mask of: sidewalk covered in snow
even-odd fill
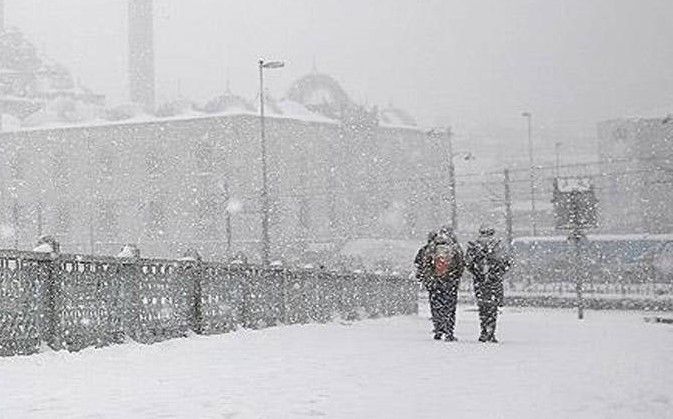
[[[618,418],[673,416],[673,363],[671,357],[673,326],[642,321],[646,314],[629,312],[588,312],[585,321],[579,322],[572,310],[505,309],[499,330],[500,345],[476,343],[477,317],[471,306],[460,306],[457,330],[458,343],[432,342],[426,314],[349,323],[314,324],[173,340],[153,345],[129,344],[97,349],[90,348],[78,353],[49,352],[27,357],[0,358],[0,418],[41,417],[253,417],[275,418],[304,416],[406,418],[431,417],[605,417]]]

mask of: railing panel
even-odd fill
[[[145,343],[149,343],[187,335],[192,323],[193,313],[193,307],[191,303],[194,294],[192,266],[173,261],[143,260],[138,263],[133,280],[135,284],[135,300],[132,304],[136,307],[135,332],[135,340]]]
[[[301,324],[308,323],[312,318],[312,306],[315,304],[314,291],[311,281],[312,270],[303,270],[301,271],[288,271],[286,274],[283,289],[283,304],[285,309],[284,320],[284,324]]]
[[[249,273],[242,269],[236,268],[230,268],[220,264],[208,263],[201,266],[201,289],[200,293],[201,301],[201,316],[200,320],[201,328],[200,332],[206,334],[222,333],[234,330],[242,324],[244,293],[243,285],[249,277]]]
[[[55,307],[58,313],[56,332],[61,338],[60,342],[54,342],[57,348],[62,346],[72,351],[82,349],[89,346],[104,346],[114,343],[119,343],[123,341],[124,332],[122,319],[124,315],[124,308],[122,300],[122,282],[119,273],[119,264],[112,262],[103,262],[78,258],[61,258],[55,263],[59,264],[54,271],[58,292],[58,297]]]
[[[50,325],[46,321],[44,309],[45,287],[49,278],[48,266],[42,258],[34,258],[28,255],[17,252],[0,252],[0,356],[36,353],[39,349],[40,343],[48,339]]]

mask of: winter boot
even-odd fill
[[[458,340],[453,334],[447,334],[444,338],[445,341],[450,342],[454,342]]]
[[[481,342],[487,342],[489,336],[487,331],[485,327],[482,326],[481,328],[481,332],[478,341]]]
[[[442,338],[442,333],[434,333],[433,339],[436,340],[441,340]]]
[[[498,342],[495,336],[495,324],[491,324],[487,329],[488,329],[487,334],[487,342],[496,343]]]

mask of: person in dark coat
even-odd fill
[[[416,277],[421,283],[425,284],[424,276],[427,274],[424,264],[425,258],[426,260],[426,255],[430,250],[434,243],[434,241],[437,235],[437,231],[432,231],[428,233],[427,243],[420,248],[417,253],[414,260],[414,264],[416,268]]]
[[[511,259],[501,245],[500,241],[495,236],[495,230],[487,226],[482,226],[479,231],[479,235],[477,239],[468,243],[466,254],[467,268],[473,277],[475,295],[478,307],[481,330],[479,342],[497,342],[495,334],[498,310],[502,304],[504,295],[503,282],[503,276],[511,264]]]
[[[464,270],[464,259],[462,250],[452,230],[448,227],[444,227],[435,234],[431,233],[427,244],[420,249],[416,257],[417,277],[423,284],[428,292],[433,324],[434,339],[439,340],[455,341],[454,330],[458,288],[460,279]]]

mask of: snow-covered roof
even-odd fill
[[[668,106],[664,106],[653,108],[640,109],[632,111],[627,113],[623,119],[628,120],[651,119],[662,119],[672,114],[673,114],[673,104]]]
[[[389,127],[417,128],[417,124],[414,118],[407,112],[401,109],[391,106],[379,112],[379,118],[380,120],[379,125]]]
[[[278,106],[282,112],[281,117],[284,116],[289,118],[313,122],[330,123],[336,123],[336,121],[327,117],[311,111],[303,105],[288,99],[284,99],[278,102]]]
[[[142,111],[134,111],[132,105],[125,106],[123,105],[117,108],[111,108],[123,113],[124,108],[129,111],[123,118],[111,119],[110,109],[106,118],[100,117],[88,120],[72,121],[65,121],[46,118],[40,123],[35,123],[30,126],[19,126],[13,125],[3,130],[7,132],[34,131],[46,130],[126,125],[175,121],[182,121],[223,117],[242,116],[259,116],[258,112],[237,108],[231,108],[222,112],[210,113],[205,113],[195,109],[190,109],[187,113],[162,117],[148,114]],[[301,105],[287,101],[281,101],[278,106],[284,113],[266,113],[266,117],[270,119],[283,119],[328,124],[335,124],[339,122],[318,114],[312,113]]]
[[[591,190],[591,182],[590,178],[586,177],[566,177],[558,179],[558,190],[565,193],[570,192],[583,192]]]
[[[200,113],[196,111],[196,105],[192,102],[182,97],[178,98],[178,99],[166,102],[162,104],[157,108],[156,113],[157,116],[161,117],[181,115],[195,115]]]
[[[46,102],[43,108],[29,115],[17,124],[12,125],[8,128],[3,126],[3,130],[21,130],[22,127],[32,127],[66,123],[85,122],[99,117],[103,109],[98,106],[90,104],[70,98],[62,97],[57,99]]]
[[[236,95],[227,90],[224,94],[217,96],[206,103],[203,108],[203,111],[207,113],[218,113],[230,111],[248,112],[253,113],[255,109],[250,102],[241,96]]]
[[[382,121],[379,121],[379,127],[383,128],[396,129],[413,130],[411,131],[426,132],[427,130],[428,129],[422,127],[399,124],[394,124],[386,123]]]
[[[210,100],[201,108],[184,99],[169,101],[159,107],[153,116],[137,105],[124,104],[104,109],[85,109],[75,104],[71,106],[74,110],[66,112],[55,108],[62,108],[64,98],[54,99],[60,101],[56,105],[46,101],[43,109],[25,119],[20,126],[12,123],[3,130],[11,132],[108,126],[169,121],[176,121],[234,116],[259,116],[258,101],[250,101],[227,90],[225,93]],[[307,122],[329,124],[338,124],[339,113],[324,112],[321,106],[308,105],[317,91],[327,90],[335,106],[344,103],[350,103],[348,97],[335,80],[328,76],[315,74],[301,79],[290,89],[287,97],[277,101],[269,94],[265,92],[265,115],[272,119],[286,119]],[[383,128],[424,131],[407,112],[390,107],[380,113],[379,126]]]

